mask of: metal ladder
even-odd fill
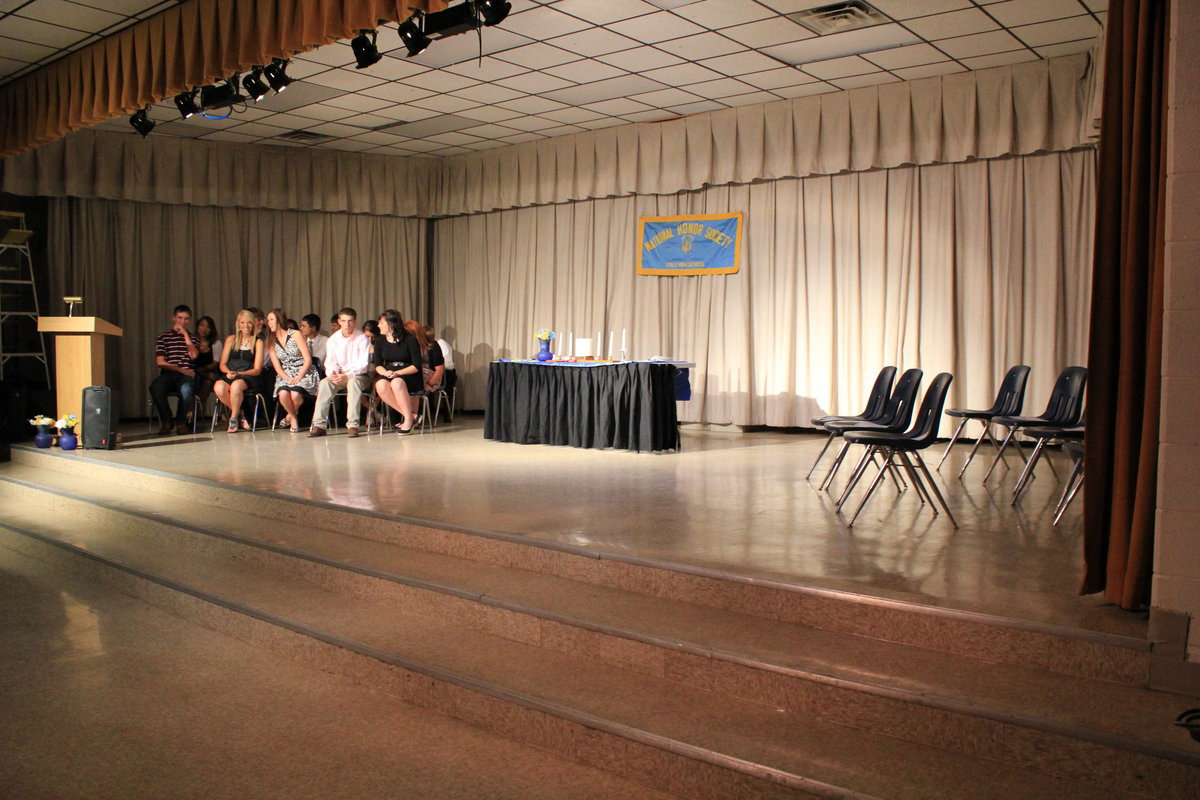
[[[47,387],[51,385],[44,336],[36,330],[40,312],[29,244],[33,231],[26,228],[24,212],[0,211],[0,285],[0,380],[4,380],[6,367],[11,359],[30,358],[38,360],[42,364]],[[12,351],[13,346],[29,346],[35,339],[40,349]],[[15,344],[6,342],[6,331],[10,339],[17,338]]]

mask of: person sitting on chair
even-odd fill
[[[375,343],[373,360],[376,390],[381,400],[401,414],[402,420],[397,426],[399,434],[407,434],[413,430],[416,418],[413,410],[412,395],[422,392],[421,356],[417,340],[402,326],[400,313],[394,309],[387,309],[378,319],[380,334]]]
[[[201,409],[206,408],[207,397],[213,392],[215,382],[219,374],[219,365],[221,360],[222,340],[219,336],[215,322],[211,316],[202,316],[197,322],[197,330],[194,339],[198,349],[198,353],[194,363],[196,390],[196,398]]]
[[[319,378],[303,335],[297,330],[288,329],[282,322],[285,318],[283,311],[277,308],[267,313],[267,325],[271,335],[270,355],[277,376],[274,387],[276,400],[287,413],[285,420],[293,434],[299,432],[297,415],[304,400],[304,394],[316,395]]]
[[[235,333],[226,339],[222,352],[219,374],[214,390],[220,402],[229,408],[229,433],[235,433],[238,428],[239,417],[243,417],[241,410],[245,393],[248,388],[257,386],[262,367],[264,350],[263,341],[255,335],[256,322],[252,311],[244,309],[237,314],[234,327]],[[245,429],[250,430],[250,424],[243,418],[242,423]]]
[[[325,377],[323,365],[326,355],[326,344],[329,338],[320,332],[321,324],[320,317],[312,312],[303,316],[300,321],[300,332],[304,337],[309,348],[310,354],[321,378]]]
[[[347,393],[347,437],[353,438],[358,436],[361,397],[370,384],[369,342],[365,335],[355,330],[357,320],[356,310],[347,306],[338,313],[339,330],[329,337],[326,347],[326,376],[319,384],[310,437],[326,436],[328,424],[327,415],[337,392],[344,388]]]
[[[421,356],[421,369],[423,377],[424,390],[430,394],[441,388],[444,375],[444,360],[440,347],[425,336],[426,326],[416,320],[410,320],[404,324],[404,329],[415,338],[418,344]]]
[[[191,308],[181,304],[174,308],[172,328],[159,335],[155,343],[155,361],[160,370],[159,374],[150,384],[149,389],[154,405],[162,422],[159,435],[169,434],[173,429],[180,434],[187,432],[193,413],[193,400],[195,395],[194,360],[198,354],[198,349],[193,338],[187,329],[192,317]],[[180,397],[173,426],[168,396],[174,392]]]

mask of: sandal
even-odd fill
[[[289,432],[294,434],[299,432],[298,421],[293,417],[288,417],[286,421],[290,422]]]
[[[241,426],[243,430],[247,431],[251,431],[251,426],[249,422],[243,418],[241,421]]]
[[[238,419],[235,417],[231,417],[228,424],[227,433],[236,433],[238,429]]]

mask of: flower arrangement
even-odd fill
[[[70,414],[63,418],[58,420],[53,424],[59,431],[68,430],[72,430],[81,423],[79,419],[75,414]]]
[[[55,419],[40,414],[29,420],[30,425],[38,428],[55,426]]]
[[[537,332],[536,337],[538,340],[545,341],[553,340],[557,336],[553,330],[542,329]]]

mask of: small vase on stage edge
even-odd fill
[[[78,445],[78,440],[74,428],[68,428],[61,431],[59,437],[59,446],[61,450],[67,451],[76,449]]]
[[[554,357],[550,349],[550,339],[539,339],[540,350],[535,359],[541,362],[551,361]]]
[[[51,447],[53,443],[53,427],[48,425],[39,425],[33,441],[36,447],[42,449],[46,449]]]

